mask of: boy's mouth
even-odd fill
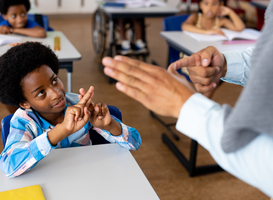
[[[16,24],[16,26],[14,27],[19,28],[23,28],[24,26],[24,24],[22,23],[20,24]]]
[[[65,103],[65,99],[63,96],[58,103],[53,106],[54,107],[62,107]]]

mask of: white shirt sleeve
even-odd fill
[[[224,114],[222,106],[198,93],[196,93],[188,99],[181,109],[179,117],[175,128],[182,133],[195,140],[201,145],[209,151],[211,155],[220,166],[228,172],[232,174],[236,177],[259,189],[267,195],[271,197],[273,196],[273,192],[272,188],[273,184],[273,159],[271,159],[273,154],[273,138],[265,134],[261,134],[246,146],[237,151],[228,154],[224,153],[221,147],[221,139],[223,132]]]
[[[250,70],[251,66],[250,65],[251,56],[254,49],[254,47],[251,47],[247,49],[242,51],[233,51],[222,53],[225,57],[227,64],[227,70],[225,78],[221,78],[222,80],[227,82],[244,86],[246,85],[249,78]]]

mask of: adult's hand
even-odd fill
[[[174,70],[167,71],[162,68],[145,63],[138,60],[134,60],[127,57],[121,56],[117,56],[113,59],[109,57],[105,57],[102,61],[105,67],[104,70],[105,74],[117,80],[116,87],[118,90],[124,93],[133,98],[141,103],[146,107],[154,112],[165,116],[169,116],[173,117],[178,118],[181,108],[190,96],[195,92],[194,90],[183,76],[180,75]]]
[[[191,81],[193,82],[197,91],[204,94],[211,92],[216,88],[219,82],[220,78],[225,76],[227,68],[226,60],[222,53],[220,53],[214,46],[210,46],[204,49],[203,49],[196,53],[188,57],[186,57],[173,63],[169,66],[168,70],[172,69],[174,65],[177,70],[183,67],[187,67]]]

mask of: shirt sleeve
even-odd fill
[[[4,25],[7,26],[11,27],[7,20],[3,20],[5,21],[0,22],[0,26]]]
[[[175,128],[182,133],[195,140],[201,145],[209,151],[211,155],[222,168],[236,177],[257,188],[269,196],[273,196],[273,192],[272,188],[273,182],[273,160],[271,159],[273,152],[273,138],[265,134],[261,134],[250,143],[239,150],[228,154],[224,153],[221,146],[221,138],[223,133],[224,117],[224,108],[218,104],[198,93],[196,93],[188,99],[181,109],[179,117]]]
[[[124,124],[118,119],[114,116],[111,115],[113,119],[115,119],[121,126],[122,130],[122,134],[118,136],[114,136],[109,132],[105,130],[99,128],[93,127],[94,131],[95,130],[108,141],[112,143],[116,143],[123,147],[124,147],[130,150],[137,150],[140,146],[142,142],[139,132],[134,128],[128,126]]]
[[[251,69],[250,62],[251,56],[254,49],[254,47],[251,47],[247,49],[242,51],[233,51],[222,53],[225,57],[227,64],[227,70],[225,78],[221,78],[222,80],[227,82],[244,86],[246,85],[249,78],[250,72],[250,67]]]
[[[11,126],[9,135],[4,149],[0,156],[0,169],[4,172],[6,176],[12,178],[20,175],[26,171],[32,168],[42,159],[49,154],[50,151],[54,148],[48,140],[47,133],[49,130],[44,131],[41,135],[38,131],[43,131],[38,129],[35,123],[24,111],[20,113],[21,116],[14,115],[11,121]]]

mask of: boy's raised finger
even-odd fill
[[[78,103],[79,104],[85,105],[91,97],[92,100],[94,88],[92,85],[83,97],[82,97]]]

